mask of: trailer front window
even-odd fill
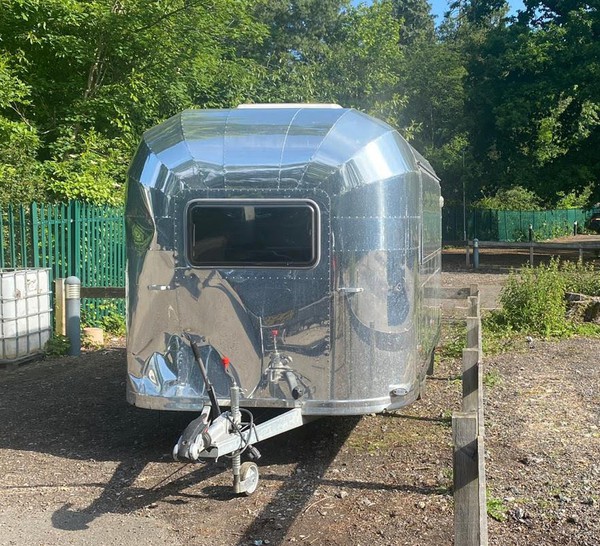
[[[309,268],[318,263],[319,222],[318,207],[314,202],[301,200],[200,200],[190,203],[187,214],[187,251],[190,264],[199,267],[238,267]]]

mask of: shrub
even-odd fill
[[[126,333],[126,327],[125,318],[122,314],[116,313],[112,313],[102,318],[101,322],[102,324],[102,328],[107,332],[117,336],[124,336]]]
[[[502,188],[498,190],[494,196],[485,196],[475,203],[475,207],[485,209],[508,210],[541,210],[540,198],[532,191],[519,186],[515,186],[510,188]]]
[[[541,265],[535,268],[529,266],[518,272],[512,271],[500,296],[502,308],[486,314],[483,318],[484,335],[483,339],[484,353],[489,355],[526,348],[524,334],[536,337],[567,337],[574,335],[589,337],[600,337],[600,325],[592,322],[578,322],[568,318],[567,305],[565,294],[570,291],[590,295],[600,295],[600,276],[592,264],[565,262],[561,263],[557,260],[552,260],[549,265]]]
[[[522,269],[520,273],[511,272],[500,298],[502,306],[501,314],[504,322],[508,327],[514,330],[544,337],[564,335],[570,329],[566,319],[566,309],[565,294],[567,287],[566,276],[560,271],[558,260],[552,260],[549,265],[541,265],[537,267],[528,266]]]
[[[572,262],[567,261],[562,264],[561,268],[564,274],[566,283],[566,291],[585,294],[591,296],[600,296],[600,275],[592,263],[583,263],[582,261]]]
[[[114,301],[107,301],[105,300],[96,305],[89,306],[82,310],[82,326],[101,327],[104,331],[117,336],[124,336],[126,332],[126,322],[124,314],[119,305]]]
[[[560,191],[556,193],[558,200],[554,208],[563,209],[586,208],[591,202],[593,191],[593,185],[591,182],[579,192],[572,190],[571,192],[567,193]]]

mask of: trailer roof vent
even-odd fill
[[[273,109],[298,108],[327,109],[339,109],[343,108],[338,104],[326,103],[322,104],[308,103],[259,103],[257,104],[246,104],[238,105],[237,109]]]

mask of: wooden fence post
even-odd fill
[[[478,412],[479,394],[479,383],[478,379],[479,373],[479,353],[477,348],[471,349],[463,349],[462,384],[462,412]]]
[[[482,360],[483,353],[482,348],[482,333],[480,307],[480,293],[477,285],[472,285],[470,288],[470,296],[468,297],[469,307],[467,317],[467,348],[477,348],[479,351],[479,360]]]
[[[488,542],[485,464],[483,393],[482,348],[482,334],[480,308],[480,294],[477,286],[473,285],[469,288],[467,326],[467,347],[463,350],[462,373],[463,396],[462,401],[462,412],[455,412],[452,419],[453,431],[454,498],[455,502],[455,546],[487,546]]]
[[[453,455],[454,490],[454,512],[455,546],[480,546],[479,487],[477,452],[478,422],[477,414],[473,412],[464,413],[455,412],[452,417],[453,441],[454,448]]]
[[[532,242],[530,243],[529,252],[529,258],[530,266],[533,267],[534,265],[534,243]]]
[[[58,335],[66,336],[66,306],[64,278],[58,278],[54,280],[54,307],[55,329],[55,333]]]
[[[483,430],[483,420],[479,414],[478,419],[477,456],[478,474],[478,497],[479,509],[478,513],[479,517],[479,546],[488,546],[488,534],[487,511],[487,485],[485,467],[485,444]]]

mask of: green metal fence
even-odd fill
[[[512,211],[467,208],[465,212],[462,207],[444,207],[442,221],[444,242],[455,242],[464,240],[464,220],[466,214],[466,230],[468,239],[476,238],[487,241],[527,241],[529,237],[529,229],[531,225],[534,240],[540,241],[568,235],[573,233],[574,222],[578,223],[578,229],[585,227],[593,212],[592,210],[574,209],[535,211]]]
[[[34,203],[29,206],[9,206],[4,210],[0,209],[0,268],[46,267],[50,269],[51,280],[72,275],[77,276],[85,287],[111,286],[120,287],[125,286],[125,244],[124,211],[120,207],[96,206],[78,202],[71,202],[67,204],[50,205]],[[124,314],[124,300],[96,300],[83,300],[82,315],[87,324],[100,324],[103,317],[116,313]]]
[[[125,244],[124,211],[120,207],[95,206],[78,202],[52,205],[34,203],[29,206],[9,206],[0,210],[0,268],[45,267],[50,269],[51,279],[76,275],[85,287],[123,287],[125,283]],[[494,241],[527,241],[531,224],[535,241],[572,233],[574,221],[584,227],[594,211],[578,209],[543,211],[510,211],[466,209],[467,238]],[[95,300],[83,300],[83,319],[89,324],[101,324],[103,317],[115,314],[124,315],[124,300]],[[443,241],[448,242],[463,241],[463,207],[443,207]]]

